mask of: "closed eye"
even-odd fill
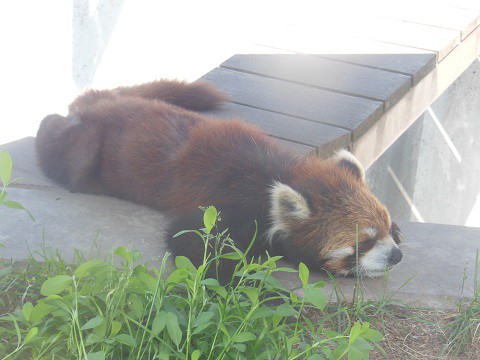
[[[363,253],[368,251],[373,248],[376,242],[376,240],[374,239],[368,239],[363,241],[358,244],[359,253]]]

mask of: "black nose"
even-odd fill
[[[403,256],[403,254],[401,250],[397,247],[394,247],[391,252],[388,259],[388,263],[392,266],[400,262]]]

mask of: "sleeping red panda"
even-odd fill
[[[72,191],[117,196],[164,211],[173,216],[167,241],[174,254],[188,256],[196,266],[203,261],[203,243],[196,235],[188,234],[175,238],[171,236],[181,230],[202,228],[202,217],[198,206],[215,205],[221,212],[221,228],[227,228],[236,246],[242,250],[247,248],[255,231],[255,219],[258,224],[257,238],[249,254],[259,255],[267,251],[272,255],[281,255],[288,261],[296,263],[303,261],[310,269],[324,269],[338,274],[347,275],[356,273],[356,228],[358,224],[358,255],[359,273],[374,277],[382,274],[402,259],[400,230],[391,220],[388,211],[369,191],[362,166],[352,154],[344,150],[327,160],[309,156],[300,157],[282,147],[254,126],[240,120],[219,120],[197,112],[218,107],[227,98],[208,84],[199,82],[190,83],[162,80],[140,85],[99,91],[91,90],[78,97],[70,106],[68,116],[50,115],[43,120],[38,131],[36,142],[39,164],[47,175]]]

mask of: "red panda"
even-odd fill
[[[254,126],[240,120],[221,120],[199,113],[216,107],[228,99],[208,83],[161,80],[145,84],[100,91],[90,90],[73,101],[67,116],[49,115],[41,123],[35,140],[39,164],[47,175],[72,191],[117,196],[169,213],[173,218],[167,241],[174,254],[188,256],[196,266],[203,261],[204,243],[195,235],[189,233],[174,239],[172,235],[181,230],[202,228],[200,206],[215,205],[221,212],[221,227],[229,229],[230,236],[241,251],[247,248],[256,229],[254,220],[258,222],[257,237],[249,254],[259,255],[267,251],[272,255],[281,255],[289,262],[303,262],[312,269],[324,269],[338,274],[347,275],[357,273],[356,246],[358,237],[358,272],[374,278],[402,260],[402,252],[398,246],[402,239],[400,229],[391,220],[388,211],[369,191],[362,166],[352,154],[344,149],[325,161],[310,155],[301,157],[282,147]]]

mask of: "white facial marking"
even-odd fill
[[[342,259],[346,257],[354,254],[354,248],[350,247],[345,247],[343,248],[337,249],[327,253],[326,258],[334,260],[338,259]]]
[[[371,227],[367,227],[364,229],[364,233],[371,238],[374,238],[377,234],[377,230],[375,228]]]
[[[393,240],[390,235],[386,237],[377,241],[376,245],[362,256],[359,262],[360,272],[368,276],[373,277],[381,276],[389,266],[388,261],[390,255],[393,248],[398,248],[397,244]]]
[[[271,202],[270,215],[272,222],[272,227],[268,230],[267,235],[268,242],[271,243],[274,235],[279,232],[287,232],[288,222],[294,220],[306,220],[310,215],[310,210],[304,197],[297,191],[285,184],[279,182],[275,182],[270,191]]]

